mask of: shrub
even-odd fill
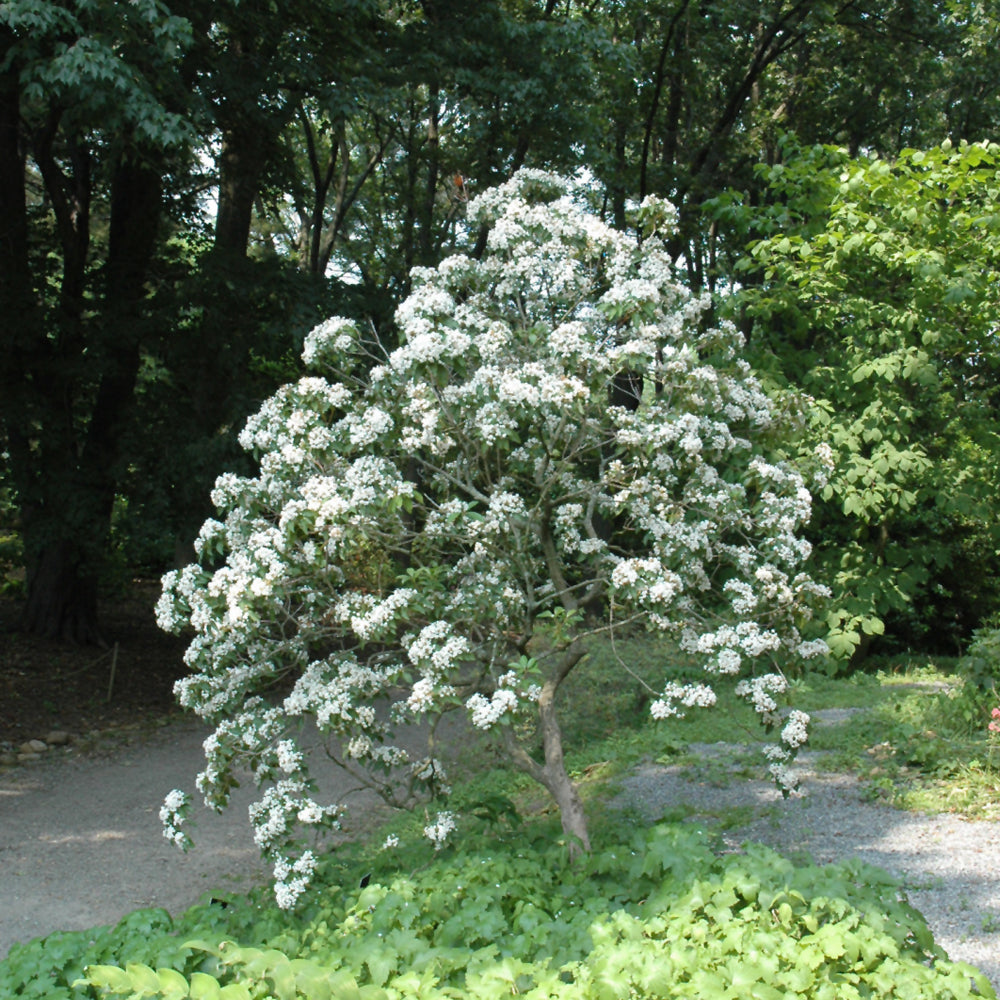
[[[597,638],[647,627],[671,636],[709,675],[752,674],[738,689],[772,725],[785,682],[774,663],[826,650],[800,632],[820,589],[802,569],[810,547],[797,533],[809,514],[810,497],[800,473],[761,453],[779,426],[767,397],[738,353],[742,341],[733,326],[709,327],[705,307],[674,280],[662,235],[673,225],[670,206],[650,201],[637,217],[647,232],[641,245],[606,227],[559,178],[524,170],[514,180],[470,205],[470,221],[488,232],[483,257],[457,255],[413,274],[413,292],[396,314],[403,344],[389,355],[352,321],[335,318],[314,329],[305,342],[304,360],[321,372],[284,387],[251,418],[239,440],[261,463],[258,477],[221,476],[213,494],[221,519],[207,521],[198,540],[201,562],[166,577],[157,615],[164,628],[195,627],[186,658],[193,672],[178,685],[180,702],[216,725],[198,785],[210,804],[222,808],[241,765],[268,786],[252,812],[258,844],[274,863],[278,899],[292,906],[311,878],[318,855],[298,845],[297,830],[317,831],[337,825],[342,807],[313,800],[308,762],[289,729],[308,717],[316,723],[329,757],[398,806],[447,795],[446,775],[433,753],[415,757],[392,740],[393,727],[464,706],[474,727],[490,732],[512,762],[545,786],[559,807],[566,836],[586,850],[589,835],[580,799],[566,773],[558,711],[559,689]],[[653,716],[661,719],[716,700],[710,683],[663,681],[651,691]],[[777,781],[789,785],[789,763],[807,732],[800,712],[787,720],[768,759]],[[519,740],[516,720],[535,716],[544,744],[539,757]],[[169,837],[183,844],[183,799],[177,794],[166,811]],[[445,810],[424,831],[439,848],[456,824]],[[292,690],[277,704],[260,697],[280,681]],[[621,658],[614,666],[621,681],[634,673]]]
[[[391,871],[398,859],[384,855],[381,870],[362,888],[327,887],[302,918],[267,939],[260,935],[245,943],[204,941],[187,944],[189,959],[176,968],[147,966],[141,943],[115,965],[90,966],[83,977],[105,995],[173,998],[218,997],[222,1000],[289,1000],[352,997],[363,1000],[526,997],[601,1000],[689,997],[831,1000],[909,996],[948,1000],[996,996],[984,977],[966,965],[949,962],[935,945],[923,917],[908,904],[898,884],[881,870],[859,863],[797,867],[764,847],[750,847],[743,856],[716,856],[704,835],[688,824],[661,826],[599,851],[575,866],[549,844],[527,854],[494,843],[489,851],[454,853],[411,875]]]

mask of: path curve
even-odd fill
[[[0,958],[6,956],[11,946],[59,930],[76,930],[114,923],[136,908],[162,907],[177,915],[207,893],[227,895],[267,881],[268,873],[252,837],[246,808],[255,796],[252,783],[233,792],[231,807],[219,815],[203,806],[196,795],[189,823],[196,847],[184,854],[163,837],[158,813],[164,797],[173,788],[193,789],[195,775],[204,767],[202,744],[209,730],[195,721],[174,721],[152,735],[113,750],[79,756],[59,754],[0,774]],[[375,794],[353,795],[346,831],[357,828],[373,810],[385,808]],[[322,782],[322,793],[334,801],[348,791],[346,776],[334,773]]]
[[[195,849],[184,855],[163,839],[157,814],[164,795],[174,787],[190,788],[203,763],[201,745],[207,730],[191,721],[173,722],[151,737],[105,754],[47,760],[0,774],[0,958],[12,945],[59,930],[76,930],[114,923],[133,909],[158,905],[176,915],[208,892],[231,893],[267,879],[245,813],[253,789],[237,790],[233,807],[219,816],[202,807],[196,809]],[[686,769],[645,763],[619,780],[620,791],[611,805],[628,806],[653,821],[682,803],[711,819],[739,806],[755,807],[744,826],[726,831],[725,838],[734,850],[746,839],[765,843],[794,858],[797,852],[808,852],[818,863],[859,857],[903,877],[911,900],[928,919],[937,940],[951,957],[977,965],[1000,991],[1000,823],[966,821],[954,816],[921,816],[864,801],[856,778],[807,770],[803,785],[806,795],[783,803],[772,785],[740,777],[721,787]],[[358,830],[381,804],[372,796],[352,800],[352,826]],[[333,798],[339,790],[333,778],[322,790]]]

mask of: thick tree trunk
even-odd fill
[[[23,307],[25,299],[30,299],[30,275],[28,263],[28,234],[24,160],[19,136],[20,120],[20,99],[19,66],[15,64],[8,67],[0,76],[0,305]],[[0,57],[4,56],[14,42],[13,36],[8,30],[0,31]],[[4,309],[4,314],[7,318],[20,314]],[[11,324],[8,333],[15,332],[16,324]]]
[[[15,63],[0,76],[0,314],[6,321],[0,325],[0,420],[6,435],[10,474],[21,501],[20,517],[27,562],[27,601],[23,613],[23,627],[42,636],[85,642],[101,641],[96,625],[96,579],[82,571],[78,525],[62,529],[57,521],[78,508],[76,491],[62,485],[72,472],[72,449],[66,447],[65,414],[57,411],[66,402],[54,371],[53,350],[66,348],[64,339],[55,347],[42,328],[42,315],[34,295],[34,281],[29,262],[25,171],[27,138],[21,134],[19,68]],[[73,242],[67,259],[79,257],[78,243],[86,244],[86,221],[78,237],[67,231],[61,183],[52,194],[61,221],[60,236]],[[67,315],[67,289],[77,287],[77,273],[68,265],[61,293],[61,316]],[[8,31],[0,34],[0,54],[14,42]],[[57,184],[53,170],[46,181]],[[46,511],[58,511],[53,519]]]
[[[225,133],[219,159],[219,193],[214,242],[216,254],[241,258],[246,255],[251,229],[254,203],[259,191],[261,177],[266,161],[268,145],[259,133],[244,125],[234,126]]]
[[[29,568],[26,606],[23,618],[23,626],[27,631],[44,637],[82,644],[106,645],[97,623],[97,580],[83,558],[77,546],[68,540],[62,540],[43,548]]]
[[[139,156],[125,154],[116,166],[111,189],[111,212],[101,331],[103,354],[96,393],[87,413],[86,432],[80,437],[69,421],[61,431],[53,418],[38,436],[34,466],[19,476],[27,485],[22,492],[22,515],[27,563],[27,600],[23,620],[24,628],[35,634],[82,643],[106,644],[98,622],[98,578],[108,545],[111,516],[117,491],[121,444],[128,420],[140,362],[139,331],[143,326],[146,293],[145,282],[155,246],[161,207],[161,173]],[[64,387],[70,399],[72,386]]]

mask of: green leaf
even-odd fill
[[[866,635],[882,635],[885,631],[885,626],[883,621],[879,617],[870,616],[862,619],[860,623],[861,629]]]
[[[221,987],[217,979],[203,972],[195,972],[191,974],[190,987],[190,994],[191,1000],[220,1000]]]
[[[127,964],[126,973],[131,981],[133,990],[140,995],[156,996],[160,990],[160,980],[156,972],[148,966],[139,964]]]
[[[175,970],[166,968],[157,969],[156,975],[159,982],[159,994],[166,1000],[173,998],[186,998],[189,994],[189,985],[185,977]]]
[[[251,1000],[251,996],[248,987],[242,983],[231,983],[221,988],[219,995],[219,1000]]]
[[[132,978],[126,971],[116,966],[104,965],[87,966],[84,971],[87,983],[100,987],[111,992],[121,993],[132,992]]]

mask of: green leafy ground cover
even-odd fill
[[[107,996],[251,1000],[445,998],[620,998],[624,997],[815,998],[930,996],[940,999],[995,995],[981,975],[938,954],[926,924],[884,872],[859,864],[797,867],[761,846],[739,856],[719,856],[706,833],[690,825],[661,825],[598,850],[574,867],[544,825],[508,838],[491,838],[413,869],[417,856],[389,852],[328,865],[323,893],[303,912],[291,918],[255,897],[196,907],[173,922],[161,911],[134,912],[112,931],[58,935],[16,949],[0,969],[0,985],[18,997],[59,998]]]
[[[0,966],[0,995],[43,1000],[86,1000],[103,997],[250,1000],[509,997],[617,998],[621,997],[804,998],[996,996],[984,977],[940,954],[922,917],[910,907],[900,886],[882,871],[861,864],[797,865],[758,845],[739,855],[720,853],[717,837],[733,817],[720,817],[712,831],[682,821],[644,829],[627,815],[597,810],[594,854],[571,866],[554,817],[533,810],[532,790],[517,778],[493,770],[461,784],[454,806],[479,822],[457,848],[433,854],[415,842],[421,819],[404,817],[326,860],[319,892],[295,915],[277,910],[267,892],[204,903],[173,919],[162,910],[136,911],[113,928],[53,935],[12,949]],[[856,709],[842,723],[815,728],[812,743],[833,766],[864,772],[874,795],[891,793],[896,803],[995,815],[999,765],[986,733],[993,687],[975,677],[975,664],[966,659],[955,672],[888,661],[881,672],[837,680],[811,673],[794,684],[793,703],[810,712],[841,708]],[[733,740],[734,728],[745,726],[748,742],[760,738],[751,711],[734,704],[655,727],[645,724],[642,699],[606,684],[599,660],[581,674],[570,723],[589,741],[572,763],[590,801],[614,793],[615,775],[643,757],[664,756],[684,762],[689,744]],[[623,651],[638,672],[660,652],[641,644]],[[760,776],[751,753],[737,748],[745,775]],[[741,780],[729,760],[719,770],[719,780]],[[388,832],[411,846],[380,850]]]

